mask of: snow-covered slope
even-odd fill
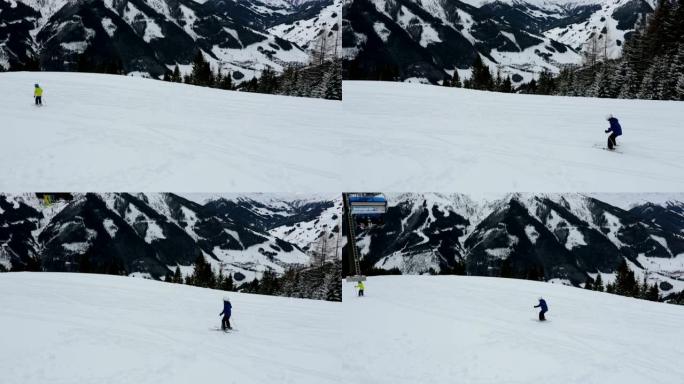
[[[636,101],[507,94],[399,83],[346,81],[343,85],[346,138],[343,142],[345,167],[353,171],[348,180],[355,190],[474,192],[564,192],[679,192],[684,190],[684,154],[678,141],[669,138],[681,137],[681,123],[684,119],[684,109],[680,102]],[[605,146],[607,123],[604,116],[613,113],[622,123],[624,135],[618,139],[619,153],[612,153],[599,148]]]
[[[679,143],[684,112],[680,102],[617,100],[502,94],[440,87],[374,82],[344,82],[344,103],[339,102],[222,91],[136,78],[85,74],[48,73],[0,73],[0,113],[3,117],[0,191],[81,191],[280,192],[366,190],[395,191],[505,192],[522,191],[549,192],[679,192],[684,190],[684,156]],[[597,149],[605,143],[606,113],[619,117],[625,133],[618,141],[620,154]],[[45,108],[32,107],[31,90],[34,82],[43,84]]]
[[[536,382],[589,383],[678,383],[684,374],[684,367],[678,362],[684,347],[679,341],[684,339],[684,307],[640,300],[557,285],[518,280],[471,277],[438,276],[402,276],[398,277],[372,277],[366,283],[366,298],[356,298],[352,283],[344,284],[342,333],[354,336],[344,338],[344,351],[341,358],[345,365],[343,382],[392,383],[451,383],[455,381],[471,383],[532,383]],[[536,319],[538,310],[531,308],[542,295],[549,305],[548,322],[540,324]]]
[[[238,331],[227,335],[210,329],[219,326],[224,292],[133,278],[98,275],[41,273],[2,273],[0,277],[0,331],[2,338],[0,353],[0,368],[3,384],[35,384],[49,382],[167,383],[216,382],[249,384],[272,382],[291,383],[338,383],[341,375],[339,341],[342,337],[338,326],[341,304],[328,302],[234,293],[230,294],[233,307],[232,323]]]
[[[265,192],[340,191],[338,163],[342,133],[328,123],[342,115],[342,102],[233,92],[130,77],[67,73],[2,73],[0,77],[0,111],[3,129],[0,133],[0,191],[153,191],[198,192],[256,191]],[[36,81],[43,85],[45,107],[38,109],[32,105],[32,86]]]

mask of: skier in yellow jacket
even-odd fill
[[[35,104],[38,105],[42,106],[42,99],[43,89],[38,85],[40,84],[35,84],[34,92]]]
[[[360,280],[356,286],[357,289],[358,287],[358,295],[359,297],[364,296],[365,284],[361,281]]]

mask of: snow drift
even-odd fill
[[[344,382],[395,383],[523,383],[546,382],[579,383],[676,383],[681,381],[684,369],[678,360],[684,350],[680,342],[684,337],[681,325],[684,320],[684,307],[634,299],[546,283],[494,278],[443,276],[370,277],[366,285],[366,298],[356,298],[352,283],[344,283],[344,312],[343,333],[354,336],[344,339]],[[549,303],[548,322],[542,324],[536,320],[537,310],[532,308],[540,295]]]
[[[327,302],[230,293],[233,309],[233,324],[239,331],[227,334],[209,329],[219,326],[224,292],[139,279],[101,275],[43,273],[0,273],[0,325],[2,344],[0,351],[0,370],[4,384],[96,382],[121,383],[186,383],[195,382],[254,383],[337,383],[340,376],[339,347],[335,345],[341,337],[337,325],[340,305]]]

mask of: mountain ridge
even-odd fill
[[[200,51],[216,71],[230,72],[236,84],[257,77],[267,68],[281,73],[286,66],[308,66],[316,49],[329,53],[336,51],[336,38],[339,21],[331,17],[334,9],[340,8],[340,0],[323,0],[292,5],[283,1],[265,2],[258,0],[209,0],[202,2],[187,0],[0,0],[0,67],[13,70],[28,69],[86,71],[94,67],[113,73],[139,74],[158,78],[178,65],[183,74],[190,73],[192,60]],[[308,28],[309,34],[298,34],[298,41],[289,40],[284,30],[294,34],[315,18],[316,23]],[[322,48],[316,39],[325,39],[326,43]]]
[[[619,56],[624,41],[647,14],[653,11],[652,0],[620,0],[609,4],[593,0],[578,2],[532,2],[523,0],[470,2],[433,0],[351,0],[344,3],[344,42],[345,74],[347,79],[375,79],[426,82],[436,84],[458,72],[461,79],[471,77],[471,66],[478,54],[494,73],[500,72],[503,77],[510,76],[514,84],[528,82],[544,71],[558,73],[563,67],[582,63],[588,51],[605,51],[605,56],[612,58]]]
[[[595,278],[599,272],[605,282],[614,280],[614,273],[622,260],[626,260],[642,279],[645,274],[650,283],[660,283],[662,291],[684,291],[684,210],[683,195],[673,194],[670,202],[639,203],[627,211],[588,194],[531,194],[517,193],[478,202],[464,194],[388,194],[390,203],[384,228],[357,232],[357,245],[360,249],[362,268],[368,271],[375,268],[385,270],[397,269],[405,274],[450,272],[461,267],[466,274],[490,276],[526,277],[532,272],[542,278],[579,286],[589,277]],[[639,196],[635,193],[634,200],[639,201]]]
[[[0,239],[3,263],[7,269],[26,269],[39,258],[41,269],[50,271],[93,272],[123,274],[139,273],[159,280],[179,266],[185,275],[191,273],[194,260],[201,255],[210,263],[216,272],[232,273],[236,282],[247,282],[260,277],[266,270],[281,275],[291,266],[305,267],[321,260],[332,260],[337,257],[334,239],[338,230],[335,212],[339,209],[339,203],[329,200],[309,201],[303,204],[269,206],[249,199],[247,195],[233,201],[222,198],[201,205],[174,194],[152,194],[105,193],[64,195],[46,194],[55,200],[47,203],[35,194],[0,194]],[[318,242],[327,242],[327,248],[319,251]]]

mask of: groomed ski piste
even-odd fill
[[[506,94],[405,83],[345,81],[343,85],[343,102],[227,91],[139,78],[96,74],[19,72],[0,74],[0,165],[0,191],[56,190],[61,191],[90,191],[135,190],[187,192],[297,192],[312,190],[330,192],[349,190],[477,192],[679,192],[684,190],[684,152],[682,148],[684,110],[682,102],[618,100]],[[604,150],[608,124],[604,117],[610,113],[619,118],[625,134],[618,139],[618,154]],[[33,107],[32,91],[36,81],[44,88],[44,107]]]
[[[228,334],[212,329],[220,326],[222,299],[226,292],[135,278],[102,275],[46,273],[2,273],[0,277],[0,373],[0,381],[4,384],[75,383],[207,383],[214,382],[244,384],[253,383],[338,383],[341,376],[341,364],[339,350],[340,330],[337,325],[341,307],[339,303],[235,293],[228,293],[233,305],[232,326],[238,330]]]
[[[335,185],[338,174],[336,167],[342,134],[333,122],[339,117],[342,105],[339,101],[228,91],[135,77],[84,73],[16,72],[0,74],[0,192],[49,190],[93,192],[124,191],[225,192],[229,191],[288,192],[309,191],[313,181],[319,182],[323,191],[340,191],[328,186]],[[33,106],[33,83],[39,83],[44,90],[42,107]]]
[[[367,278],[365,297],[357,298],[353,283],[344,283],[343,290],[344,337],[344,382],[391,383],[601,383],[679,383],[684,375],[684,368],[681,363],[684,335],[684,307],[646,301],[555,284],[512,279],[456,276],[387,276]],[[547,323],[537,321],[538,308],[533,308],[541,295],[548,303]]]
[[[681,143],[683,139],[684,103],[669,101],[621,100],[509,94],[416,84],[385,82],[345,81],[343,85],[343,100],[348,138],[344,153],[348,155],[345,168],[352,170],[354,190],[404,191],[419,192],[599,192],[675,192],[684,190],[684,151]],[[605,117],[614,114],[622,124],[624,135],[618,138],[619,154],[600,149],[606,146],[608,123]]]

